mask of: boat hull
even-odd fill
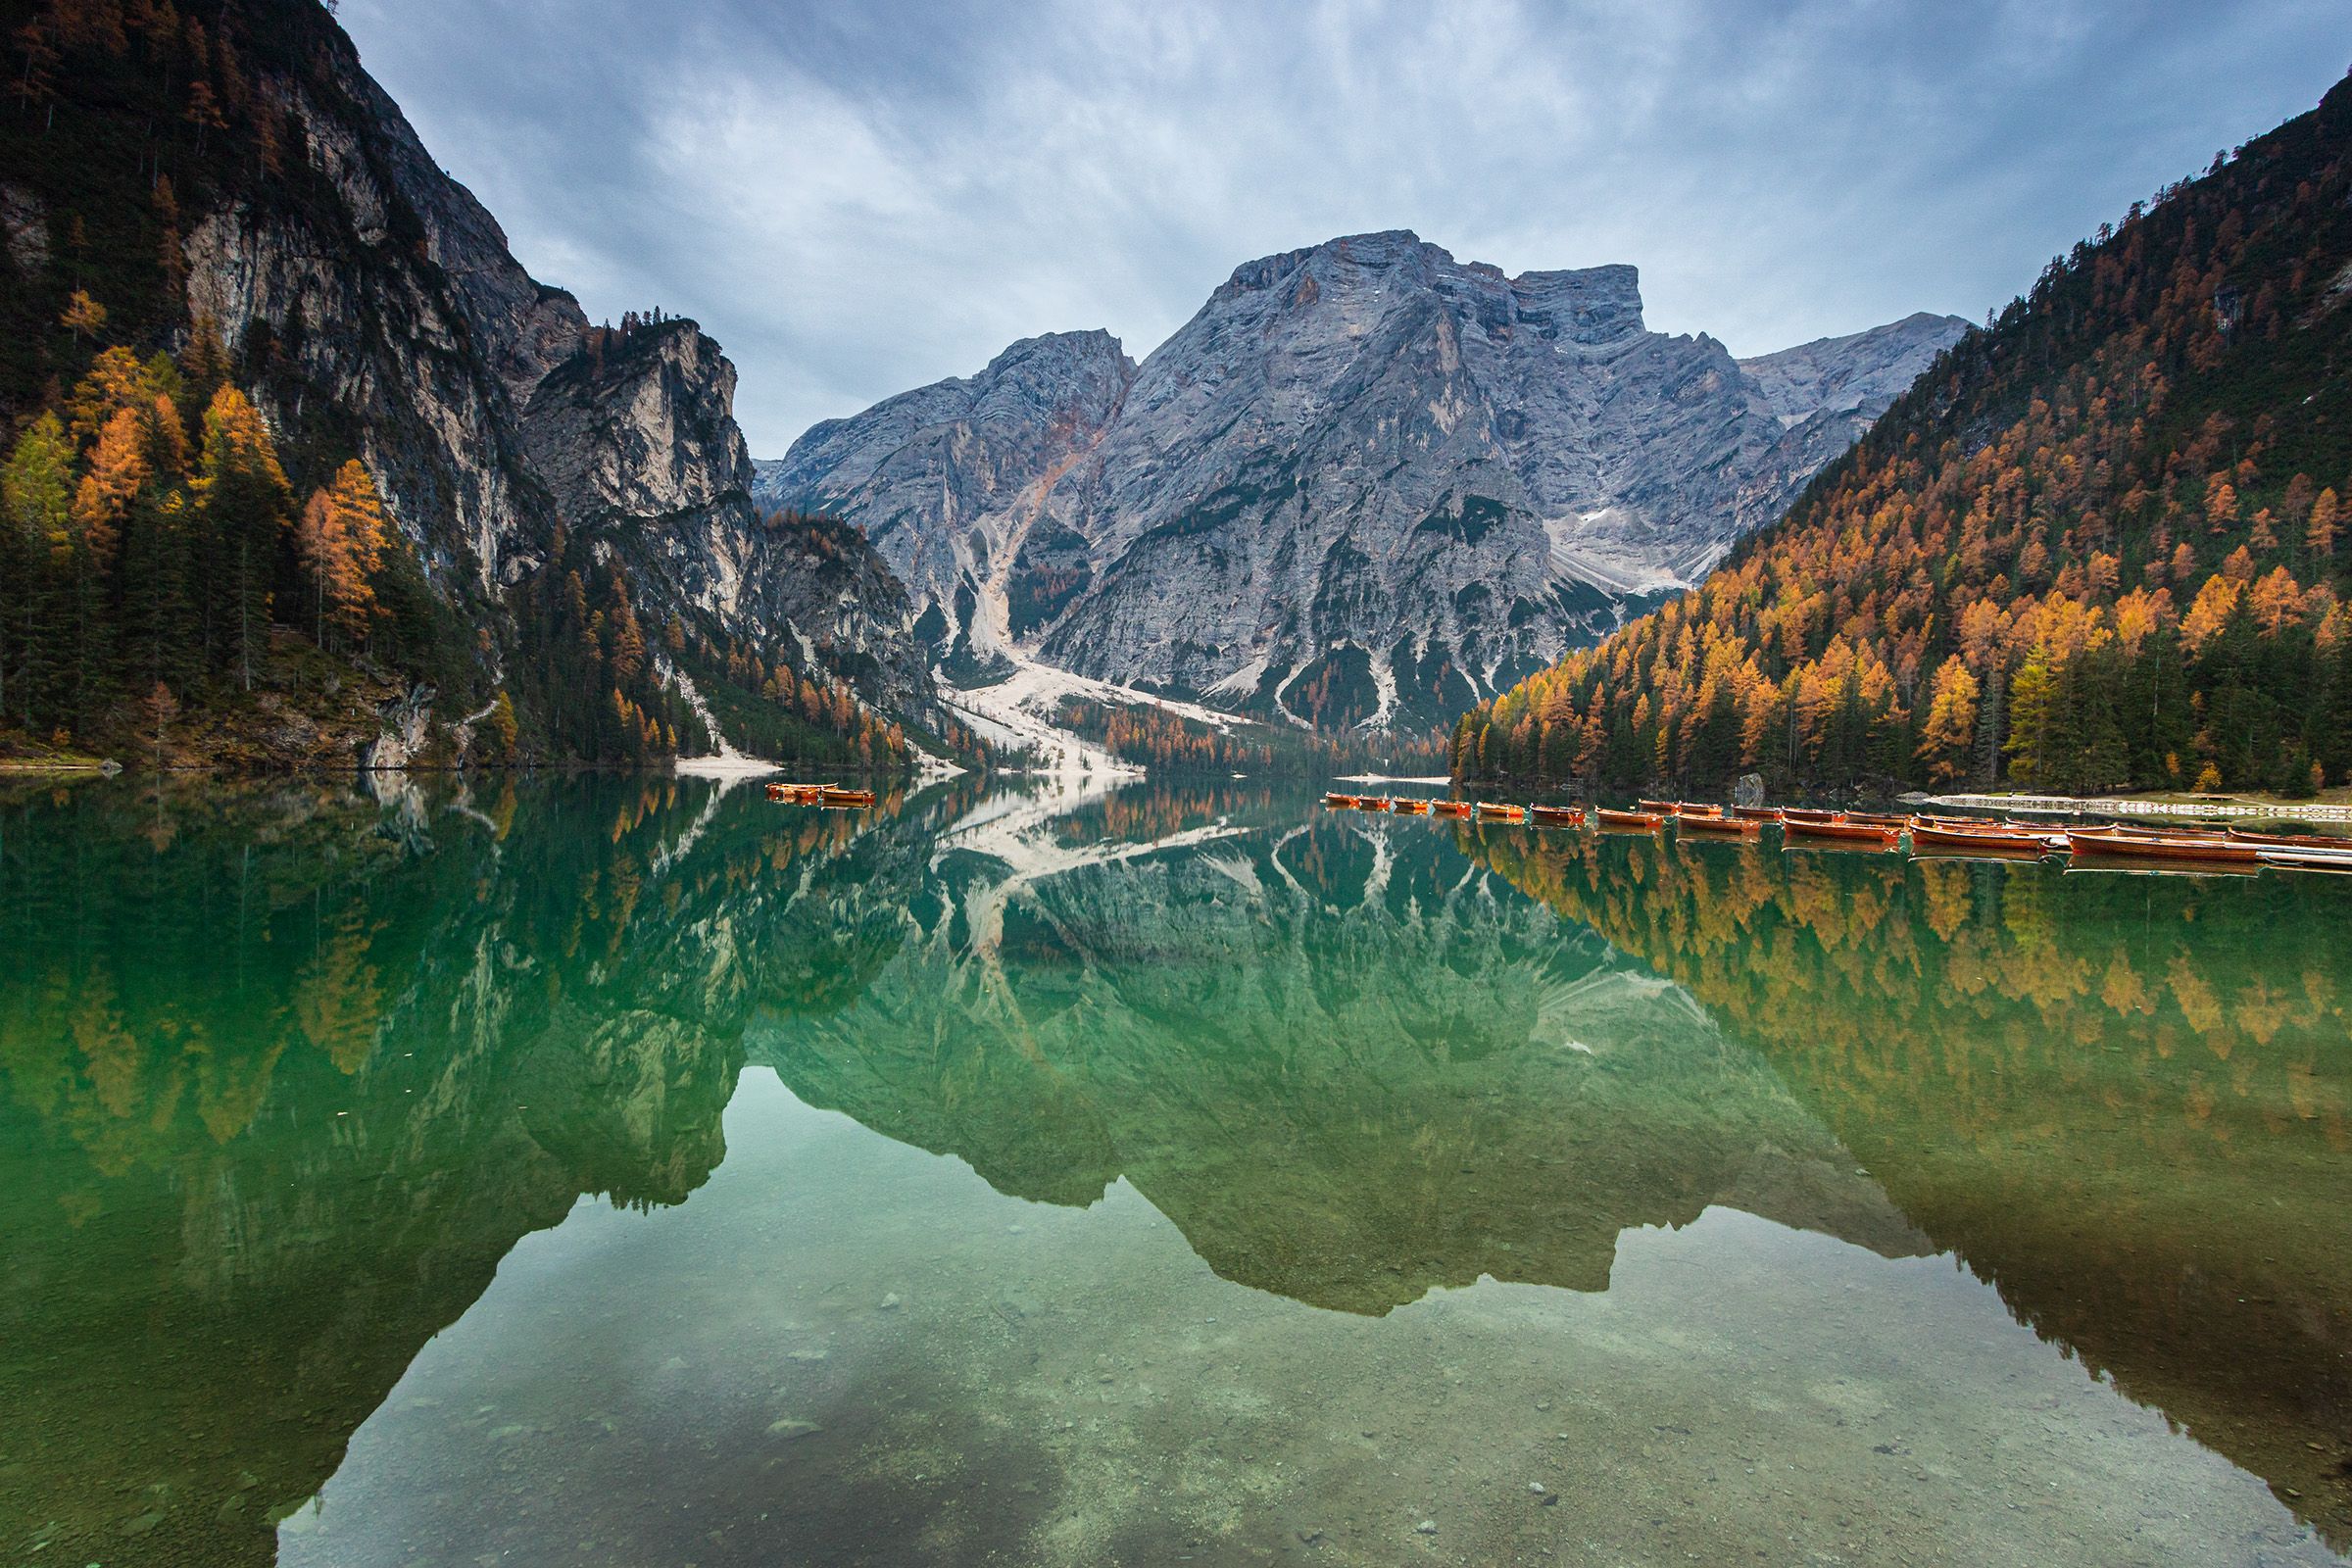
[[[2052,846],[2046,838],[2037,834],[1980,829],[1951,829],[1915,821],[1910,830],[1914,852],[1932,849],[1940,851],[1995,855],[2039,857],[2052,851]]]
[[[2130,834],[2070,831],[2066,835],[2069,849],[2078,859],[2113,859],[2148,862],[2189,862],[2214,865],[2253,865],[2261,863],[2261,846],[2235,843],[2225,838],[2144,837]]]

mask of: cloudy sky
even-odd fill
[[[341,20],[438,159],[491,207],[534,274],[574,291],[595,318],[654,305],[698,318],[741,368],[738,412],[757,455],[776,456],[810,422],[984,364],[1012,339],[1044,331],[1107,326],[1141,359],[1244,260],[1351,232],[1396,227],[1507,270],[1635,263],[1652,328],[1712,334],[1744,356],[1927,310],[1976,317],[2024,288],[2045,260],[2136,199],[2312,104],[2352,61],[2352,9],[2339,0],[1632,0],[1612,5],[1456,0],[1190,5],[1181,0],[984,0],[954,6],[847,0],[343,0]]]

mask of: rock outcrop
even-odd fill
[[[1712,339],[1648,332],[1632,267],[1505,275],[1398,231],[1345,238],[1246,264],[1139,368],[1102,332],[1026,340],[971,379],[938,383],[811,430],[758,481],[766,503],[826,510],[858,523],[910,586],[927,636],[955,672],[987,670],[1006,651],[1107,678],[1316,725],[1432,723],[1701,575],[1740,534],[1768,519],[1960,330],[1958,319],[1925,317],[1742,363]]]
[[[809,578],[810,551],[799,536],[778,543],[753,504],[751,460],[732,415],[735,369],[692,320],[662,318],[622,333],[592,326],[570,294],[538,282],[514,259],[495,218],[433,162],[399,109],[363,69],[347,37],[313,7],[288,0],[242,0],[249,29],[278,26],[314,36],[305,69],[268,76],[302,143],[275,189],[227,190],[185,217],[185,299],[190,319],[209,320],[235,354],[270,366],[254,392],[283,441],[359,450],[436,590],[485,633],[480,690],[448,694],[469,704],[484,696],[524,640],[509,592],[542,565],[560,528],[620,558],[639,615],[773,659],[792,649],[891,714],[927,715],[934,698],[906,595],[858,536],[841,534]]]

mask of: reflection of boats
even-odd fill
[[[2053,852],[2037,849],[2020,851],[1998,848],[1988,845],[1974,845],[1957,849],[1915,844],[1911,858],[1916,861],[1981,861],[2013,863],[2022,865],[2038,863]]]
[[[1483,802],[1477,803],[1476,810],[1480,817],[1511,822],[1525,821],[1526,817],[1526,808],[1517,805]]]
[[[1433,801],[1431,808],[1433,816],[1459,817],[1469,816],[1471,809],[1470,803],[1454,800]]]
[[[2341,850],[2291,846],[2257,846],[2260,863],[2280,868],[2344,873],[2352,873],[2352,849]]]
[[[1428,814],[1432,808],[1432,803],[1425,799],[1414,799],[1398,798],[1394,801],[1393,806],[1395,811],[1399,814]]]
[[[1809,841],[1818,845],[1837,844],[1877,851],[1892,851],[1898,847],[1900,836],[1898,829],[1875,823],[1862,823],[1847,821],[1810,821],[1789,817],[1785,823],[1788,842],[1792,847]]]
[[[2066,834],[2067,843],[2078,861],[2087,858],[2164,862],[2184,861],[2214,864],[2258,865],[2263,852],[2259,845],[2234,843],[2224,836],[2154,835],[2123,830],[2069,830]]]
[[[1713,835],[1735,837],[1760,837],[1764,824],[1760,821],[1710,813],[1694,813],[1687,811],[1678,817],[1678,830],[1685,834]]]
[[[2138,856],[2120,851],[2087,860],[2079,858],[2067,867],[2069,875],[2125,874],[2146,876],[2202,877],[2252,877],[2260,872],[2262,865],[2211,858],[2166,858]]]
[[[1664,817],[1657,812],[1638,810],[1631,811],[1597,807],[1595,812],[1598,826],[1603,829],[1633,830],[1655,833],[1662,825]]]
[[[2036,858],[2057,849],[2043,834],[1993,827],[1955,828],[1932,824],[1923,819],[1914,821],[1910,829],[1914,852],[1932,850],[1996,856],[2029,856]]]
[[[1584,825],[1585,813],[1581,808],[1552,807],[1538,805],[1529,808],[1536,825],[1562,827],[1578,827]]]

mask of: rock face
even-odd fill
[[[642,616],[764,650],[797,645],[890,712],[927,713],[934,697],[905,593],[860,539],[846,535],[816,579],[800,536],[777,543],[751,502],[751,460],[731,412],[735,369],[691,320],[663,319],[625,334],[593,328],[570,294],[536,282],[512,256],[496,220],[436,165],[337,27],[291,12],[283,21],[318,30],[318,72],[272,79],[303,138],[299,160],[280,187],[190,214],[185,244],[187,305],[233,348],[269,343],[279,368],[257,388],[257,399],[281,433],[347,431],[383,489],[388,512],[416,547],[432,585],[487,632],[488,685],[518,641],[505,593],[541,565],[558,527],[620,559]],[[270,0],[246,0],[259,28],[277,14]]]
[[[1399,232],[1354,236],[1247,264],[1138,368],[1101,332],[1027,340],[972,379],[943,382],[811,430],[759,479],[765,502],[831,511],[859,524],[910,586],[928,638],[959,668],[987,669],[1006,650],[1100,676],[1324,726],[1437,721],[1702,574],[1740,534],[1768,519],[1958,333],[1964,322],[1929,316],[1742,363],[1714,341],[1646,331],[1635,269],[1620,266],[1508,276]]]
[[[1101,331],[1045,335],[1013,344],[974,377],[953,379],[893,398],[851,419],[821,423],[803,435],[783,462],[762,466],[757,492],[770,504],[853,517],[926,609],[923,628],[953,670],[978,672],[994,667],[999,651],[1043,625],[1092,582],[1089,541],[1044,515],[1049,496],[1095,452],[1136,378],[1137,368],[1108,333]]]
[[[525,451],[536,473],[570,503],[565,514],[621,557],[639,601],[693,613],[719,632],[760,644],[788,637],[813,662],[854,676],[868,700],[890,711],[925,711],[933,699],[926,661],[912,634],[906,594],[861,535],[834,523],[771,526],[750,500],[754,467],[731,411],[735,368],[693,321],[660,321],[563,362],[536,383],[522,422]]]

